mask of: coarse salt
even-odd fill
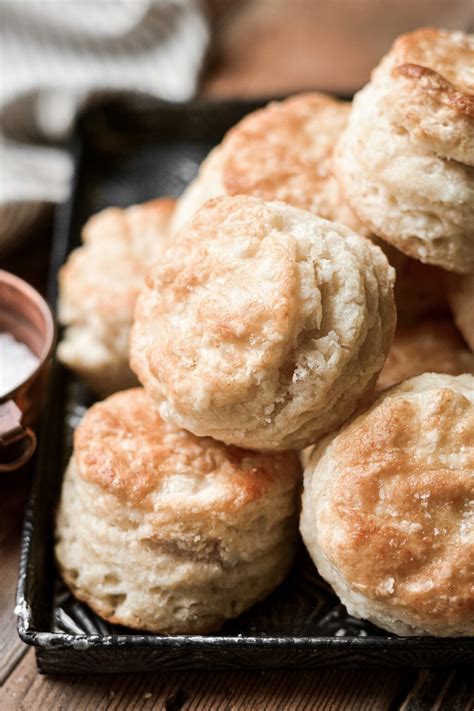
[[[0,397],[2,397],[25,381],[37,367],[39,360],[25,344],[16,340],[9,332],[0,332]]]

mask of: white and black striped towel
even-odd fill
[[[197,0],[0,0],[0,252],[17,239],[46,203],[61,201],[67,197],[71,167],[68,154],[53,145],[64,140],[71,129],[77,112],[90,98],[115,92],[139,92],[167,100],[182,101],[193,96],[209,37],[208,25]]]

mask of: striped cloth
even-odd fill
[[[180,102],[189,98],[196,92],[197,80],[209,39],[209,28],[197,0],[0,0],[0,253],[17,240],[46,204],[60,202],[68,196],[71,162],[66,152],[58,147],[71,131],[76,114],[89,100],[119,92],[141,92],[157,98]]]

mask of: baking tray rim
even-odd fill
[[[222,635],[165,635],[136,632],[117,634],[77,634],[38,630],[33,622],[30,607],[27,598],[34,554],[32,550],[34,531],[33,521],[37,512],[36,499],[41,480],[40,468],[46,444],[44,435],[40,443],[31,493],[27,503],[22,535],[15,613],[17,617],[17,630],[20,638],[26,644],[43,650],[66,649],[81,651],[117,648],[124,651],[143,650],[169,650],[176,648],[185,651],[208,651],[223,644],[230,650],[251,648],[322,652],[340,649],[359,648],[361,652],[377,652],[386,657],[391,651],[424,652],[435,651],[442,655],[443,650],[471,654],[474,663],[474,637],[452,637],[383,635],[379,637],[361,636],[300,636],[282,635],[276,636]],[[70,239],[71,216],[74,209],[83,151],[81,129],[86,123],[90,114],[96,112],[98,107],[92,106],[79,120],[70,145],[70,152],[74,162],[74,169],[69,200],[58,206],[51,250],[47,297],[55,315],[57,290],[56,279],[57,270],[64,260],[66,254],[58,243],[57,233],[60,229],[68,234],[68,246]],[[285,97],[258,98],[246,100],[222,99],[217,101],[202,99],[180,104],[156,102],[162,109],[173,112],[209,109],[220,107],[252,110],[268,101]],[[53,371],[58,365],[54,355],[50,376],[49,389],[39,432],[48,429],[47,414],[51,410],[55,377]]]

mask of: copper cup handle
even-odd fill
[[[36,437],[33,431],[29,428],[23,426],[22,421],[23,414],[13,399],[0,404],[0,472],[9,472],[18,469],[30,459],[36,448]]]

